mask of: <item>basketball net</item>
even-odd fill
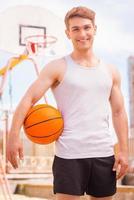
[[[29,36],[25,38],[26,48],[28,52],[28,54],[32,56],[47,55],[47,56],[50,55],[54,54],[54,52],[52,48],[55,43],[56,43],[57,39],[57,38],[53,36],[43,35],[31,35],[33,36]]]

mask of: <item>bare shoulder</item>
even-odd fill
[[[65,62],[64,58],[59,58],[61,59],[56,59],[51,61],[45,65],[41,72],[41,74],[47,73],[48,74],[55,75],[55,76],[61,73],[62,71],[65,67]]]
[[[109,73],[110,73],[112,77],[113,83],[120,83],[121,79],[120,73],[118,69],[115,65],[109,64],[107,64],[107,69],[108,67]]]
[[[61,59],[57,59],[52,61],[45,65],[46,66],[42,69],[45,70],[49,70],[49,71],[54,73],[58,73],[64,69],[65,67],[65,59],[63,58],[59,58]]]
[[[53,84],[53,87],[57,86],[62,79],[64,75],[66,66],[66,63],[64,57],[57,59],[52,61],[45,65],[40,74],[40,79],[44,79],[48,78],[52,80]]]

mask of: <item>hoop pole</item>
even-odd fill
[[[33,62],[36,73],[37,77],[39,77],[39,70],[37,65],[33,58],[28,58],[28,60],[31,60]],[[44,94],[44,99],[46,104],[48,104],[48,102],[46,96]]]
[[[0,87],[0,97],[3,93],[3,92],[5,84],[7,77],[8,70],[10,69],[10,63],[9,65],[10,59],[7,64],[7,66],[5,70],[5,72],[2,77],[2,81]]]
[[[6,176],[5,170],[5,166],[3,166],[2,158],[0,155],[0,166],[2,174],[1,172],[0,177],[0,179],[2,186],[3,193],[6,200],[13,200],[10,188],[8,180]]]

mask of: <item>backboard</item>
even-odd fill
[[[0,35],[0,49],[3,50],[14,53],[18,55],[23,53],[26,47],[25,38],[31,35],[42,35],[44,34],[51,35],[57,38],[57,42],[54,44],[53,49],[56,55],[64,55],[66,51],[65,45],[65,41],[66,35],[65,37],[64,28],[65,30],[63,19],[60,18],[50,11],[43,7],[25,5],[23,6],[19,6],[11,7],[0,13],[0,30],[1,28]]]
[[[33,32],[34,34],[35,35],[45,35],[46,33],[46,28],[45,26],[41,26],[29,25],[19,24],[19,45],[22,46],[26,46],[26,42],[25,39],[30,36],[32,35]]]

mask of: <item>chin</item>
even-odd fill
[[[85,47],[78,47],[77,49],[80,51],[87,51],[92,48],[92,45],[89,46],[89,45]]]

